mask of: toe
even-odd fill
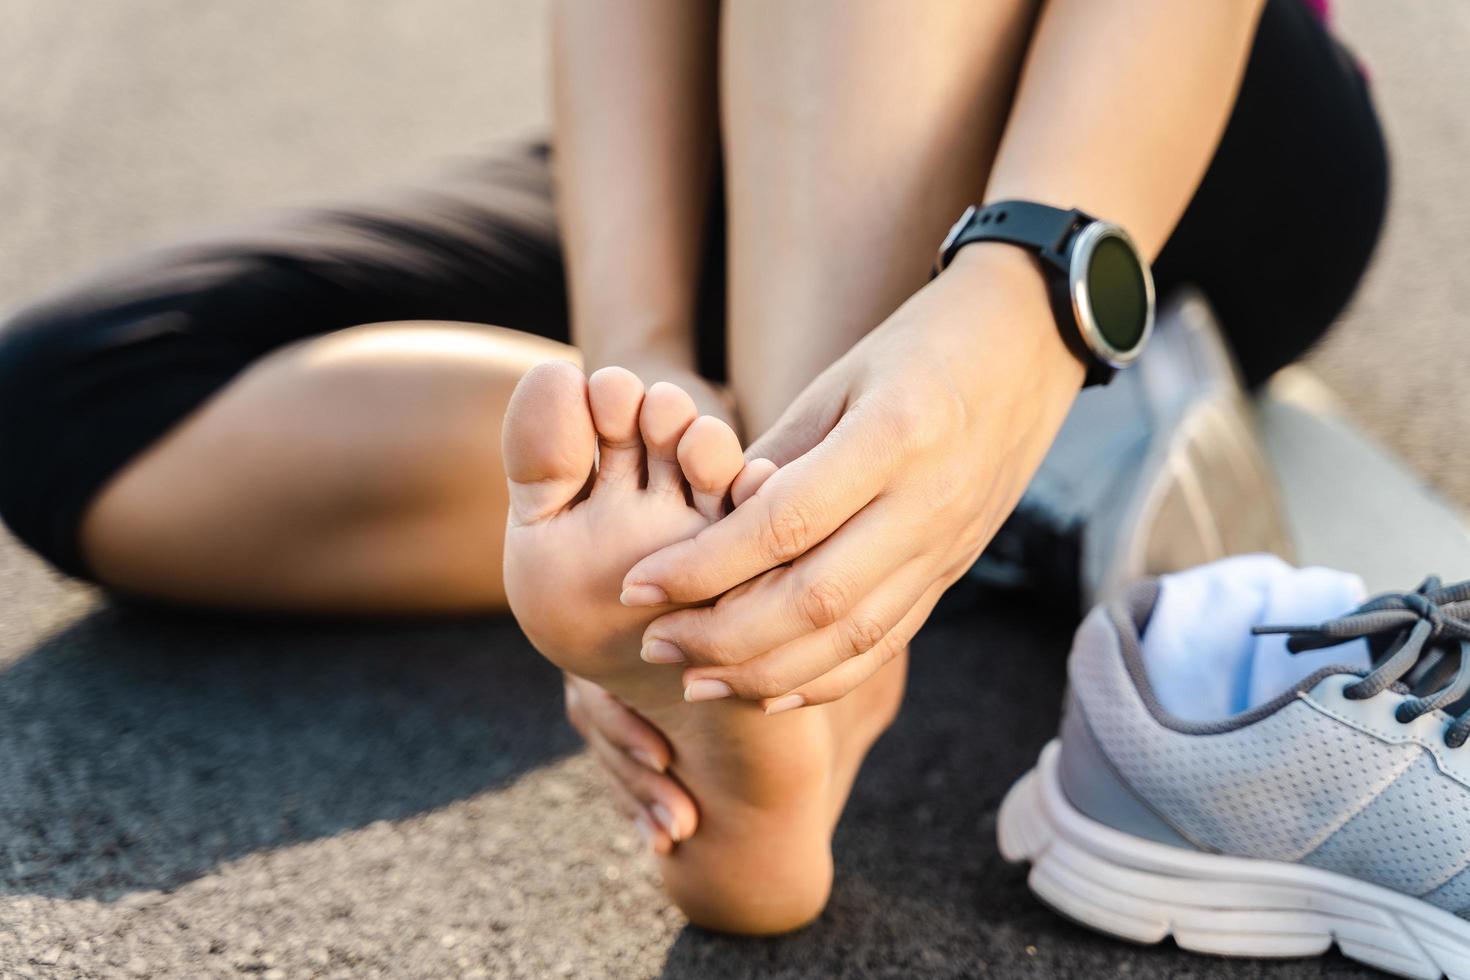
[[[678,461],[677,451],[681,439],[696,417],[697,413],[693,400],[681,387],[665,382],[657,382],[650,388],[644,400],[640,420],[640,426],[647,454],[648,488],[653,491],[683,494],[683,480]]]
[[[738,438],[727,424],[712,416],[701,416],[688,427],[678,445],[677,455],[682,471],[690,486],[695,508],[709,520],[717,520],[724,513],[724,505],[732,483],[741,471],[744,462]]]
[[[579,495],[592,469],[596,441],[588,401],[586,380],[580,370],[569,362],[552,360],[533,367],[519,382],[508,404],[502,434],[503,454],[513,518],[525,524],[540,520],[562,510]]]
[[[620,367],[607,367],[594,372],[588,380],[589,400],[598,443],[598,474],[594,492],[603,487],[637,487],[641,481],[643,465],[643,444],[639,431],[639,411],[644,395],[643,383],[632,373]]]

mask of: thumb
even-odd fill
[[[781,467],[808,452],[825,438],[843,414],[843,401],[839,398],[833,398],[825,391],[814,391],[817,383],[807,388],[782,414],[772,426],[750,444],[745,451],[746,461],[766,459]]]

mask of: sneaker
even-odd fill
[[[1143,577],[1177,571],[1230,555],[1264,551],[1291,558],[1291,541],[1269,462],[1231,354],[1207,301],[1195,291],[1181,290],[1162,306],[1147,355],[1107,386],[1083,391],[1019,504],[967,576],[979,586],[1029,588],[1068,598],[1079,611],[1116,594]]]
[[[1293,957],[1321,954],[1335,942],[1346,956],[1405,977],[1470,977],[1470,711],[1470,582],[1442,589],[1433,578],[1412,593],[1388,593],[1365,602],[1357,577],[1324,569],[1296,569],[1271,556],[1246,556],[1141,583],[1087,617],[1075,637],[1061,735],[1044,749],[1038,765],[1010,790],[999,812],[999,849],[1009,861],[1030,861],[1029,887],[1047,904],[1084,925],[1136,942],[1153,943],[1172,935],[1182,949],[1231,956]]]

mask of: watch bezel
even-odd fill
[[[1071,246],[1068,266],[1069,290],[1075,322],[1085,344],[1099,360],[1117,370],[1132,364],[1146,347],[1154,327],[1155,295],[1151,271],[1131,238],[1123,228],[1110,222],[1095,219],[1078,231]],[[1145,290],[1146,311],[1143,329],[1136,344],[1125,350],[1115,347],[1102,332],[1093,313],[1087,278],[1093,254],[1100,243],[1107,238],[1119,238],[1132,253],[1138,266]]]

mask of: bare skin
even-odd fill
[[[523,334],[470,325],[402,323],[357,327],[295,345],[261,360],[122,471],[91,505],[82,528],[83,548],[97,577],[124,591],[186,603],[251,610],[351,613],[452,613],[506,608],[500,567],[507,504],[498,438],[509,396],[525,370],[549,357],[577,357],[571,348]]]
[[[1013,99],[1003,70],[985,78],[936,3],[918,6],[932,32],[913,34],[867,9],[884,43],[870,42],[845,3],[816,1],[791,9],[748,72],[732,56],[728,70],[741,84],[726,87],[732,209],[732,311],[769,275],[791,286],[754,318],[792,335],[866,283],[894,305],[906,284],[912,291],[898,308],[870,301],[862,340],[842,352],[799,393],[782,391],[778,419],[742,404],[759,434],[749,451],[783,465],[763,496],[768,500],[640,562],[623,581],[632,596],[716,605],[662,615],[644,636],[679,650],[690,665],[684,680],[721,681],[736,696],[788,709],[844,697],[880,669],[925,620],[938,597],[974,561],[1019,498],[1077,393],[1082,371],[1062,346],[1037,270],[1025,253],[1001,243],[969,246],[932,283],[917,282],[924,201],[945,198],[956,186],[947,154],[971,146],[974,200],[1026,199],[1076,207],[1127,226],[1147,258],[1157,254],[1189,202],[1225,126],[1250,47],[1261,3],[1181,4],[1163,0],[1049,0],[1024,34],[1025,54]],[[778,137],[741,138],[741,105],[752,102],[752,118],[779,101],[772,82],[816,67],[816,98],[781,100],[796,117]],[[825,264],[834,250],[802,237],[832,225],[880,250],[858,252],[851,278]],[[730,37],[737,37],[746,11],[757,34],[777,15],[760,0],[729,6]],[[998,20],[986,33],[1001,66],[1018,17],[974,3]],[[946,80],[985,97],[966,103],[975,119],[945,109]],[[1003,131],[984,130],[998,103],[1007,107]],[[745,392],[740,372],[760,363],[736,357],[735,391]],[[765,216],[748,201],[771,198],[778,213]],[[737,318],[736,345],[759,332]],[[884,205],[914,193],[900,217]],[[868,128],[824,123],[861,116]],[[906,243],[893,255],[881,252],[883,240]],[[783,233],[805,246],[782,252]],[[909,156],[892,174],[886,161]],[[863,263],[883,253],[888,265]]]
[[[1030,0],[979,3],[867,4],[859,17],[843,0],[790,4],[775,0],[739,0],[726,5],[722,47],[721,112],[724,129],[729,209],[730,344],[732,385],[751,438],[766,433],[809,384],[928,281],[936,245],[960,211],[980,198],[1001,136],[1034,13]]]
[[[122,472],[95,501],[82,528],[83,547],[98,577],[122,590],[223,607],[374,612],[495,611],[507,602],[500,556],[559,554],[552,532],[598,516],[628,575],[580,555],[587,622],[617,621],[615,630],[539,637],[534,598],[514,599],[534,640],[576,676],[568,684],[571,715],[620,784],[616,796],[648,829],[673,895],[695,920],[742,931],[774,932],[808,920],[826,898],[831,827],[862,756],[898,702],[907,641],[1013,505],[1075,394],[1082,370],[1060,344],[1034,270],[1014,251],[972,247],[934,284],[924,285],[930,249],[960,206],[981,197],[1016,196],[1078,204],[1129,226],[1147,252],[1157,251],[1188,199],[1220,132],[1248,42],[1253,6],[1054,0],[1034,35],[1031,3],[918,5],[890,24],[881,6],[728,2],[720,44],[730,193],[732,400],[756,440],[747,457],[771,456],[784,468],[722,521],[680,503],[649,523],[646,490],[564,499],[524,545],[505,548],[510,464],[495,447],[515,389],[534,362],[581,357],[576,350],[490,328],[406,323],[356,328],[286,349],[256,365]],[[732,421],[729,399],[692,372],[692,289],[687,258],[698,241],[706,131],[696,106],[714,87],[698,81],[712,21],[692,16],[676,31],[632,32],[678,64],[688,86],[621,86],[625,105],[591,99],[609,79],[577,76],[577,50],[603,33],[563,31],[557,139],[568,134],[568,240],[576,336],[591,368],[620,361],[646,382],[674,380],[706,411]],[[543,449],[562,453],[553,482],[582,484],[592,472],[593,404],[561,366],[542,407],[562,421]],[[1098,32],[1122,32],[1106,49],[1140,71],[1088,70],[1085,93],[1074,79]],[[649,247],[629,251],[617,235],[637,201]],[[1118,118],[1136,122],[1132,143],[1086,127]],[[722,478],[679,469],[713,496]],[[673,108],[657,103],[661,90],[695,93]],[[830,45],[808,42],[832,23],[846,25]],[[640,48],[616,71],[648,70]],[[777,881],[791,901],[777,908],[765,901]],[[689,689],[717,703],[685,704],[676,695]],[[1024,52],[1027,67],[1018,102],[1011,97]],[[649,187],[672,180],[679,193],[650,196]],[[788,725],[802,738],[766,739]]]
[[[654,723],[675,747],[671,770],[701,803],[701,830],[662,861],[666,888],[692,921],[710,928],[748,934],[780,933],[804,925],[824,907],[832,875],[830,837],[864,753],[896,712],[902,693],[902,664],[833,710],[769,719],[757,706],[745,703],[701,704],[699,688],[682,689],[677,672],[652,670],[639,659],[640,636],[650,614],[618,603],[616,589],[626,567],[650,549],[690,536],[724,515],[726,497],[743,503],[753,498],[771,469],[744,462],[735,432],[714,417],[698,417],[690,396],[670,384],[657,384],[646,393],[636,377],[616,367],[599,371],[588,382],[569,364],[554,361],[534,369],[516,389],[503,435],[512,502],[505,558],[507,591],[518,620],[541,652],[567,672],[592,680]],[[685,838],[688,827],[674,823],[673,836]]]

